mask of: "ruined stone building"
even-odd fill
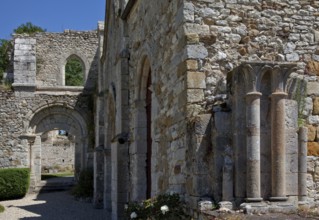
[[[201,214],[201,201],[210,201],[229,208],[245,207],[249,203],[254,211],[292,211],[302,204],[319,205],[319,129],[319,6],[318,1],[256,0],[110,0],[106,2],[106,17],[104,27],[100,22],[97,31],[88,32],[40,33],[32,36],[20,35],[14,37],[14,91],[1,91],[0,128],[0,167],[31,167],[33,187],[39,179],[41,172],[42,144],[44,147],[46,132],[54,130],[66,130],[74,141],[74,163],[76,176],[81,170],[89,168],[94,169],[94,207],[108,209],[107,219],[124,219],[124,205],[129,201],[139,201],[164,193],[179,192],[195,219]],[[76,58],[81,61],[84,72],[83,87],[68,86],[65,82],[65,66],[69,58]]]
[[[227,207],[244,207],[249,203],[253,210],[274,211],[288,211],[296,208],[298,204],[318,202],[318,157],[313,157],[318,150],[317,128],[319,121],[318,103],[319,87],[318,77],[319,5],[317,1],[259,0],[166,0],[162,1],[130,0],[106,0],[106,19],[98,79],[95,114],[96,149],[94,158],[95,186],[95,205],[108,209],[112,219],[123,219],[124,205],[127,201],[139,201],[159,194],[174,192],[179,193],[191,209],[192,215],[197,218],[200,201],[210,200]],[[307,159],[307,140],[311,150]]]
[[[13,75],[14,81],[12,85],[13,90],[1,90],[0,129],[0,167],[31,167],[31,190],[35,188],[41,179],[41,172],[49,172],[54,166],[66,169],[75,170],[75,177],[82,170],[93,166],[94,130],[93,119],[93,106],[95,85],[98,66],[98,35],[97,31],[79,32],[67,30],[63,33],[39,33],[32,35],[15,35],[14,40],[14,49],[12,57],[13,65]],[[65,66],[70,58],[76,58],[82,66],[83,76],[83,86],[71,86],[66,83]],[[58,130],[68,131],[68,140],[62,146],[48,141],[48,133]]]

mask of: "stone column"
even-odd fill
[[[300,127],[299,131],[299,135],[298,139],[299,139],[298,159],[298,187],[299,201],[304,203],[307,199],[307,138],[308,128],[306,127]]]
[[[249,202],[258,202],[262,200],[261,196],[260,183],[260,98],[262,94],[259,92],[250,92],[246,94],[246,115],[247,137],[246,135],[247,143],[247,173],[246,192],[247,196],[246,200]]]
[[[286,193],[286,168],[285,170],[286,162],[286,152],[285,147],[286,149],[285,130],[285,98],[287,97],[287,93],[283,92],[276,92],[271,93],[271,150],[272,172],[272,187],[271,196],[270,200],[277,201],[283,201],[287,200]]]

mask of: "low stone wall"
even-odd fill
[[[309,201],[314,202],[314,205],[319,205],[319,157],[312,156],[308,156],[307,173],[307,185],[308,197]]]

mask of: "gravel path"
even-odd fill
[[[0,204],[5,207],[5,211],[2,213],[0,213],[0,220],[14,220],[25,219],[30,220],[34,219],[57,220],[99,220],[106,219],[106,211],[102,209],[94,209],[92,203],[88,203],[76,201],[72,195],[70,195],[69,191],[62,191],[58,192],[54,192],[37,194],[30,194],[23,198],[24,199],[5,201],[0,201]]]

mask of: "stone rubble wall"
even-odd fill
[[[205,79],[204,88],[197,88],[196,95],[196,100],[193,101],[193,112],[200,113],[204,108],[217,101],[225,97],[226,84],[225,75],[243,61],[249,60],[272,61],[282,61],[297,62],[298,66],[298,74],[307,74],[306,66],[319,60],[317,53],[319,37],[318,32],[319,22],[317,16],[319,12],[319,5],[317,1],[261,0],[224,0],[220,1],[212,0],[185,0],[184,11],[186,20],[185,29],[190,59],[197,63],[197,77]]]

